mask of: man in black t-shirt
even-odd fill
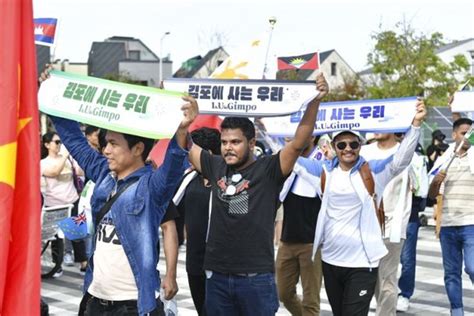
[[[322,267],[320,251],[318,251],[313,261],[312,254],[314,235],[317,218],[321,204],[317,189],[314,183],[310,183],[298,176],[298,172],[295,169],[286,182],[280,196],[284,208],[283,227],[276,262],[276,275],[279,298],[290,313],[297,316],[308,315],[320,315],[320,292],[322,280]],[[302,152],[301,156],[316,159],[324,159],[322,152],[318,150],[317,145],[319,137],[315,137],[310,145]],[[296,286],[300,278],[303,290],[303,297],[301,301],[296,292]]]
[[[307,146],[313,132],[320,100],[329,92],[325,78],[320,74],[315,81],[319,94],[309,103],[296,131],[294,139],[285,146],[279,153],[256,160],[253,154],[255,143],[255,129],[253,123],[247,118],[228,117],[221,123],[221,156],[214,156],[194,144],[190,151],[188,160],[211,182],[212,201],[211,216],[204,262],[207,277],[206,290],[206,315],[275,315],[279,305],[274,277],[274,249],[273,245],[274,221],[278,203],[278,196],[286,177],[290,174],[299,155]]]

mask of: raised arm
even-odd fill
[[[201,160],[201,154],[202,148],[199,146],[195,144],[193,144],[189,152],[189,160],[196,170],[201,173],[202,171],[201,167],[201,163],[200,158]]]
[[[375,175],[376,185],[382,188],[394,177],[401,173],[410,163],[415,152],[415,150],[419,141],[420,133],[420,128],[426,115],[426,109],[423,100],[418,100],[416,104],[416,109],[417,111],[413,120],[411,128],[409,129],[395,154],[383,160],[373,160],[368,162],[371,170]]]
[[[182,106],[181,109],[183,112],[183,119],[178,128],[175,134],[176,141],[180,147],[184,149],[188,149],[188,134],[188,129],[191,124],[197,116],[199,112],[197,101],[193,98],[189,96],[185,96],[181,98],[188,102]]]
[[[87,177],[95,182],[96,182],[103,172],[108,172],[108,166],[106,158],[101,155],[88,144],[87,140],[81,131],[77,122],[70,120],[52,116],[50,117],[63,143],[70,154],[84,171]]]
[[[150,189],[157,205],[160,205],[168,203],[176,189],[184,173],[185,167],[185,159],[189,152],[185,150],[188,146],[188,129],[191,124],[198,115],[198,106],[196,101],[191,97],[183,97],[183,100],[188,102],[180,108],[183,112],[183,119],[168,146],[163,164],[155,171],[151,178],[151,184]]]
[[[64,153],[56,160],[54,160],[54,164],[53,164],[43,168],[41,172],[42,174],[40,175],[47,177],[51,177],[53,178],[59,176],[61,172],[64,168],[66,162],[69,156],[69,153]]]
[[[78,122],[53,116],[50,117],[63,143],[70,154],[77,162],[88,178],[96,182],[102,172],[107,172],[108,168],[107,159],[91,148],[81,131]],[[49,72],[53,69],[51,65],[47,64],[40,76],[38,80],[40,84],[49,78]]]
[[[304,114],[296,130],[293,140],[284,146],[280,153],[280,162],[282,174],[285,176],[289,175],[292,170],[295,163],[300,154],[308,145],[311,137],[313,133],[317,114],[321,99],[328,93],[328,85],[323,75],[320,73],[316,79],[316,87],[319,92],[319,94],[308,104]]]

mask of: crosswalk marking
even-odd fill
[[[410,308],[408,312],[400,315],[449,315],[449,303],[444,286],[442,260],[439,242],[434,236],[433,227],[421,227],[418,242],[415,294],[410,301]],[[78,306],[82,297],[82,277],[79,273],[79,267],[64,267],[64,275],[57,279],[42,280],[42,296],[49,305],[50,315],[77,315]],[[176,297],[178,302],[179,315],[187,316],[196,315],[188,286],[185,265],[185,250],[182,246],[179,256],[177,274],[177,281],[180,289]],[[463,270],[463,296],[465,311],[465,315],[474,316],[474,290],[471,282]],[[321,292],[321,315],[332,315],[324,288]],[[159,266],[161,272],[165,273],[165,260],[161,256]],[[276,315],[290,315],[282,305]],[[298,293],[301,294],[301,287],[298,287]],[[374,315],[373,309],[369,315]]]

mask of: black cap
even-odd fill
[[[445,134],[440,131],[442,130],[436,130],[432,132],[432,138],[435,139],[440,140],[438,141],[443,141],[446,137],[446,135]]]

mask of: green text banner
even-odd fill
[[[186,102],[181,99],[183,94],[149,87],[139,86],[116,82],[85,76],[56,71],[52,71],[50,78],[42,83],[38,96],[40,110],[47,114],[74,120],[87,124],[115,131],[155,139],[172,137],[183,117],[181,106]]]

